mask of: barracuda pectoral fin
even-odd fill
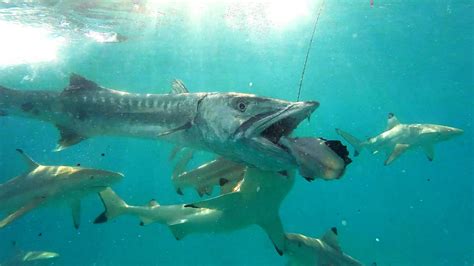
[[[82,136],[77,133],[73,130],[61,126],[57,126],[57,127],[60,132],[60,138],[56,147],[53,151],[61,151],[84,140],[88,138],[83,136]]]
[[[396,159],[410,147],[408,144],[396,144],[391,154],[389,155],[384,164],[387,165],[388,165],[394,161]]]
[[[157,137],[162,137],[173,134],[174,133],[184,130],[186,130],[192,127],[192,122],[190,121],[183,125],[173,129],[157,134]]]
[[[0,229],[3,228],[14,221],[15,220],[19,218],[31,210],[39,206],[46,199],[43,197],[39,197],[41,198],[36,198],[32,200],[28,203],[12,213],[0,221]]]

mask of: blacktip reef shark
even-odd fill
[[[386,151],[387,157],[384,164],[388,165],[391,163],[407,150],[412,149],[419,148],[423,149],[429,161],[434,160],[434,144],[454,138],[463,134],[463,130],[456,128],[447,126],[431,124],[401,124],[393,113],[389,113],[386,130],[377,136],[370,138],[366,141],[360,141],[355,137],[337,128],[336,132],[352,145],[355,150],[354,155],[357,156],[363,148],[367,148],[375,154],[381,151]]]
[[[79,167],[63,166],[51,166],[41,165],[34,161],[21,150],[17,150],[28,166],[27,172],[0,185],[0,212],[8,214],[0,222],[1,229],[28,212],[38,207],[49,204],[56,203],[66,203],[71,206],[73,217],[74,225],[77,229],[80,224],[80,200],[85,196],[92,193],[96,193],[101,191],[122,179],[123,175],[119,173],[103,170]]]
[[[260,170],[256,168],[247,167],[243,181],[230,193],[205,200],[188,204],[162,206],[158,205],[156,201],[152,201],[148,206],[133,206],[126,203],[110,189],[104,190],[100,194],[106,210],[96,218],[95,223],[102,223],[121,215],[134,215],[140,218],[142,225],[146,225],[155,222],[167,225],[176,239],[182,239],[192,233],[210,233],[227,232],[240,229],[255,224],[261,227],[267,234],[273,243],[278,253],[282,255],[284,251],[284,232],[279,213],[281,203],[292,187],[294,182],[294,171],[287,171],[279,173]]]
[[[76,74],[71,74],[69,84],[62,92],[50,91],[30,91],[12,90],[0,86],[0,114],[27,117],[52,123],[60,130],[60,137],[56,150],[61,150],[95,136],[108,135],[157,139],[162,139],[181,146],[210,151],[229,159],[266,170],[281,171],[298,167],[294,158],[277,143],[282,136],[288,136],[304,119],[308,118],[319,105],[317,101],[293,102],[256,96],[251,94],[233,93],[189,93],[181,81],[175,81],[170,94],[135,94],[105,88]]]
[[[33,265],[38,265],[38,261],[48,261],[55,258],[59,257],[59,254],[54,252],[46,251],[20,251],[12,257],[8,259],[0,264],[0,266],[10,266]]]
[[[289,233],[285,234],[286,248],[285,256],[289,258],[287,265],[290,266],[304,266],[308,265],[317,266],[326,266],[330,265],[345,266],[359,266],[364,265],[350,256],[342,252],[337,239],[337,228],[334,227],[329,230],[320,238],[313,238],[298,234]]]

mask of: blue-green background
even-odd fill
[[[421,151],[408,152],[390,166],[383,166],[384,157],[363,152],[348,168],[344,177],[338,181],[308,183],[300,177],[280,208],[285,230],[319,238],[331,226],[338,226],[341,246],[345,252],[367,264],[388,265],[474,265],[473,188],[473,109],[474,103],[473,38],[473,1],[426,0],[414,1],[375,1],[373,8],[368,1],[326,1],[318,24],[307,67],[301,95],[301,100],[318,100],[321,105],[313,115],[310,123],[304,121],[294,134],[300,136],[321,136],[337,140],[334,128],[341,128],[361,138],[376,135],[385,129],[387,112],[394,112],[403,123],[434,123],[463,128],[465,135],[436,146],[436,159],[430,163]],[[78,73],[104,86],[133,92],[167,93],[172,79],[181,78],[191,91],[236,91],[296,101],[298,85],[314,21],[320,2],[309,3],[309,16],[301,17],[282,29],[267,27],[232,29],[225,24],[220,8],[211,9],[198,23],[177,12],[168,20],[158,24],[150,19],[149,24],[122,23],[119,31],[130,38],[122,43],[70,42],[61,49],[56,62],[43,64],[1,67],[0,84],[10,88],[60,90],[66,86],[70,72]],[[84,202],[81,229],[74,230],[68,207],[48,208],[35,210],[0,232],[0,259],[13,253],[12,240],[23,250],[52,250],[61,254],[55,265],[284,265],[286,258],[278,256],[265,234],[256,226],[227,234],[193,235],[177,242],[166,227],[158,224],[140,227],[135,217],[122,217],[108,224],[95,225],[91,222],[102,210],[99,198],[91,196]],[[23,172],[25,167],[14,149],[22,148],[40,163],[90,166],[123,172],[127,177],[113,188],[129,203],[144,204],[153,197],[163,204],[173,204],[197,199],[196,193],[188,190],[184,198],[176,194],[170,181],[172,165],[167,159],[173,145],[157,141],[108,137],[96,137],[59,153],[52,152],[59,133],[51,124],[14,117],[0,117],[0,181],[5,181]],[[31,83],[22,79],[27,75],[36,77]]]

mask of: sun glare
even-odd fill
[[[4,21],[0,21],[0,30],[2,37],[0,43],[0,66],[8,66],[26,64],[30,64],[53,61],[57,59],[57,54],[58,50],[65,42],[64,38],[51,36],[51,32],[47,28],[32,27]]]

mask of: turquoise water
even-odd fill
[[[362,138],[376,135],[385,129],[387,113],[394,112],[402,123],[435,123],[464,129],[464,136],[436,145],[436,159],[430,163],[421,151],[409,151],[390,166],[383,166],[384,156],[365,152],[354,158],[342,180],[309,182],[299,177],[283,204],[280,213],[286,231],[319,237],[330,227],[337,226],[342,250],[366,264],[389,265],[474,265],[473,190],[473,134],[472,130],[474,98],[473,45],[473,1],[375,1],[372,8],[369,1],[326,1],[318,23],[301,93],[301,100],[317,100],[321,104],[309,122],[302,122],[294,135],[341,139],[333,129],[341,128]],[[43,46],[53,48],[54,56],[34,62],[15,63],[14,58],[0,66],[0,82],[2,86],[26,90],[43,89],[61,90],[67,85],[70,72],[78,73],[106,87],[140,93],[167,93],[174,78],[182,79],[191,91],[235,91],[295,101],[300,77],[314,21],[321,2],[297,1],[272,13],[269,2],[238,4],[234,2],[197,4],[164,2],[155,14],[99,11],[102,16],[96,18],[81,9],[75,23],[59,27],[59,14],[74,15],[74,9],[40,4],[53,19],[28,19],[24,16],[13,17],[5,15],[32,7],[21,5],[19,10],[12,11],[12,4],[2,3],[2,22],[11,22],[32,27],[46,27],[51,42]],[[12,256],[16,249],[56,251],[62,256],[52,261],[56,265],[284,265],[286,258],[278,256],[266,235],[256,226],[225,234],[195,234],[177,242],[166,227],[159,224],[140,227],[136,218],[124,216],[106,224],[95,225],[91,222],[103,209],[98,197],[90,196],[83,202],[81,228],[74,230],[68,207],[51,207],[35,210],[0,231],[0,260]],[[199,199],[193,191],[188,191],[184,197],[177,195],[170,180],[173,165],[167,160],[173,145],[164,142],[128,138],[98,137],[90,139],[59,153],[53,153],[59,133],[52,125],[38,121],[6,116],[0,118],[0,181],[5,181],[25,171],[25,166],[14,150],[21,147],[42,164],[82,165],[122,172],[126,178],[113,187],[128,203],[143,204],[155,197],[162,205],[188,202]],[[85,36],[92,31],[115,31],[127,37],[123,42],[104,43]],[[39,41],[26,40],[29,53],[46,55]],[[16,39],[8,29],[10,24],[0,24],[3,45]],[[3,46],[2,57],[13,54],[18,45]],[[200,153],[198,159],[210,158],[210,154]]]

